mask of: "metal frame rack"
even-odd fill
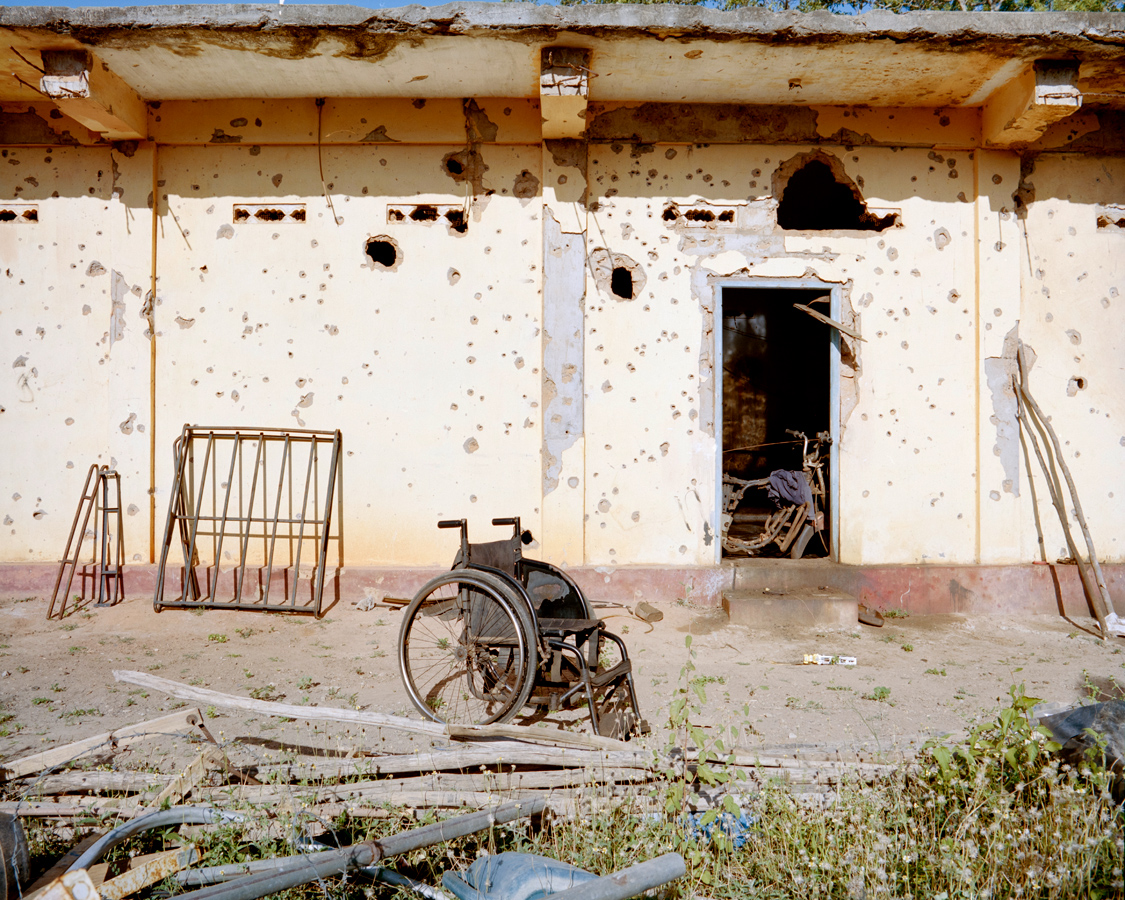
[[[337,545],[339,567],[343,565],[341,432],[266,428],[246,429],[186,425],[174,445],[174,476],[154,595],[154,608],[201,608],[299,612],[320,616],[329,545]],[[166,573],[171,545],[178,534],[182,564],[179,597],[165,598]],[[310,544],[315,548],[316,564],[308,576],[302,569],[302,555]],[[281,580],[283,599],[277,602],[270,596]],[[328,450],[327,464],[320,458]]]

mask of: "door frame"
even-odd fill
[[[722,417],[724,374],[722,366],[723,356],[723,290],[728,289],[769,289],[822,290],[830,295],[830,318],[840,322],[842,303],[842,286],[815,278],[761,278],[719,278],[713,282],[714,298],[713,357],[714,361],[713,420],[715,424],[716,448],[716,466],[714,520],[712,526],[717,537],[721,534],[723,452],[723,421]],[[830,558],[838,563],[840,542],[839,485],[840,398],[840,332],[831,327],[829,346],[829,432],[832,438],[829,454],[829,476]],[[722,540],[716,539],[716,565],[722,562]]]

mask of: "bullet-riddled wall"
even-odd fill
[[[1011,385],[1018,337],[1035,352],[1030,386],[1063,437],[1084,507],[1105,559],[1122,562],[1123,407],[1125,232],[1098,209],[1125,202],[1125,159],[1044,152],[1030,165],[1013,152],[895,145],[892,129],[883,146],[726,141],[702,144],[659,133],[650,140],[542,141],[537,104],[526,100],[473,101],[167,102],[150,111],[155,141],[121,147],[11,147],[0,166],[0,194],[14,211],[35,206],[35,218],[0,222],[0,343],[10,383],[0,401],[7,439],[2,466],[3,562],[52,561],[60,554],[89,463],[113,465],[122,473],[128,557],[148,561],[150,526],[162,531],[172,474],[172,442],[184,424],[341,429],[344,435],[343,508],[349,566],[447,565],[453,538],[434,529],[437,519],[468,517],[482,539],[493,516],[521,515],[550,558],[575,566],[712,565],[716,560],[717,401],[716,324],[726,288],[791,282],[836,291],[840,318],[867,340],[842,337],[832,367],[838,401],[838,552],[843,563],[1012,563],[1037,559],[1038,545]],[[778,193],[787,174],[812,157],[830,159],[874,209],[898,222],[883,231],[787,231],[777,226]],[[1040,491],[1040,515],[1052,555],[1062,540]],[[613,292],[613,269],[628,270],[632,297]],[[711,209],[715,217],[667,214],[672,210]]]

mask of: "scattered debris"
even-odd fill
[[[826,665],[857,666],[857,661],[856,657],[847,656],[816,654],[804,654],[803,661],[803,665]]]
[[[664,616],[663,612],[647,602],[643,601],[636,605],[634,609],[634,615],[649,625],[663,620]]]
[[[211,743],[215,743],[214,739],[206,729],[202,713],[197,709],[185,709],[160,718],[128,726],[46,751],[0,764],[0,782],[62,766],[95,750],[113,750],[120,749],[134,742],[171,734],[198,733]]]
[[[858,618],[860,623],[875,627],[883,627],[884,623],[884,617],[878,610],[874,610],[861,603],[858,607]]]

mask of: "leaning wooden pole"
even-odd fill
[[[1083,575],[1085,575],[1080,559],[1074,549],[1068,526],[1065,509],[1062,504],[1061,487],[1058,483],[1053,464],[1056,459],[1065,478],[1087,549],[1096,589],[1097,602],[1091,597],[1104,637],[1109,637],[1108,625],[1104,618],[1109,614],[1115,614],[1114,606],[1101,570],[1097,555],[1072,476],[1064,458],[1062,447],[1056,432],[1032,396],[1026,384],[1027,372],[1023,343],[1020,342],[1017,350],[1020,379],[1017,387],[1024,413],[1029,408],[1035,419],[1036,426],[1044,436],[1044,445],[1050,457],[1052,445],[1054,450],[1050,472],[1045,467],[1045,473],[1049,481],[1054,476],[1054,492],[1059,495],[1056,507],[1068,539],[1068,543]],[[1083,577],[1084,586],[1088,580]],[[1048,437],[1051,446],[1047,445]]]
[[[1023,429],[1031,443],[1044,474],[1051,501],[1059,517],[1069,554],[1075,559],[1083,589],[1090,609],[1098,620],[1103,640],[1108,638],[1108,625],[1100,594],[1096,585],[1082,563],[1070,529],[1061,495],[1061,486],[1044,457],[1032,427],[1022,386],[1013,378],[1014,385],[1018,398],[1017,415]]]

